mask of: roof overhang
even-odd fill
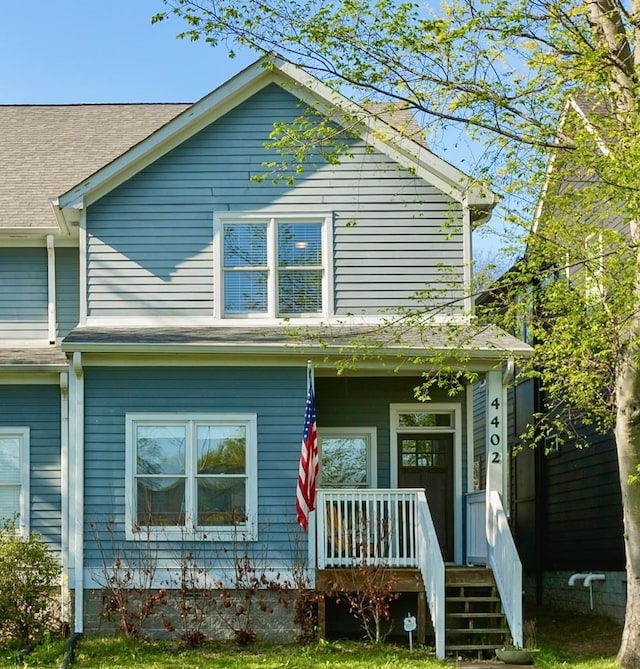
[[[471,220],[485,218],[497,201],[496,196],[456,168],[434,154],[423,144],[405,136],[361,106],[354,103],[294,65],[276,58],[266,57],[257,61],[187,109],[151,135],[62,195],[52,203],[59,211],[56,219],[62,218],[61,227],[77,224],[79,210],[96,201],[145,167],[207,126],[269,84],[276,83],[286,88],[339,125],[344,125],[347,118],[352,125],[354,120],[362,126],[365,141],[471,210]]]
[[[406,331],[388,329],[385,333],[368,326],[328,328],[321,326],[297,329],[293,327],[252,328],[224,327],[120,329],[77,328],[66,337],[62,344],[63,352],[89,354],[117,356],[137,356],[139,364],[145,364],[143,358],[159,356],[197,356],[201,361],[223,359],[246,365],[248,360],[259,360],[262,364],[303,363],[307,358],[332,363],[354,356],[354,370],[383,369],[397,373],[417,373],[432,366],[447,364],[450,368],[478,372],[494,369],[506,360],[529,356],[533,350],[528,345],[494,327],[481,327],[470,324],[465,330],[444,325],[425,326]]]

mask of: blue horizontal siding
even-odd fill
[[[0,339],[9,340],[46,340],[48,336],[48,298],[47,275],[47,254],[44,248],[5,248],[0,250]]]
[[[39,533],[52,549],[58,552],[61,548],[61,413],[59,387],[55,385],[0,385],[0,426],[25,427],[30,428],[30,526],[32,531]]]
[[[283,212],[307,213],[332,211],[335,215],[334,260],[335,277],[333,303],[338,314],[368,313],[408,306],[411,294],[434,284],[449,283],[447,291],[433,297],[434,304],[454,300],[462,296],[463,267],[460,206],[380,153],[369,151],[364,141],[352,139],[351,154],[338,166],[327,166],[319,157],[309,157],[305,174],[298,175],[293,186],[268,180],[258,184],[250,179],[266,172],[262,164],[275,158],[264,147],[275,121],[290,121],[301,113],[298,98],[272,84],[195,135],[88,208],[87,218],[88,288],[88,316],[124,318],[147,315],[170,316],[212,316],[213,307],[213,280],[212,215],[214,211],[257,210],[273,205]],[[452,268],[450,276],[442,277],[442,263]],[[380,267],[399,268],[399,272],[380,272]]]
[[[114,540],[124,546],[125,492],[125,417],[128,412],[209,412],[213,413],[244,412],[257,414],[258,444],[259,541],[256,545],[261,550],[266,535],[269,539],[269,555],[282,563],[296,531],[294,512],[295,491],[305,398],[305,369],[215,367],[209,368],[118,368],[86,367],[85,372],[85,517],[87,524],[86,557],[88,568],[98,569],[101,561],[94,528],[102,530],[108,521],[114,521]],[[169,562],[176,559],[180,546],[162,541],[158,560]]]

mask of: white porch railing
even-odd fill
[[[486,495],[484,490],[467,494],[466,498],[467,504],[467,529],[466,533],[467,537],[467,564],[486,565],[487,561],[486,506]]]
[[[498,491],[491,491],[487,497],[488,506],[486,516],[488,565],[492,570],[494,575],[514,646],[523,646],[522,591],[522,567]]]
[[[381,562],[393,567],[417,567],[416,540],[417,515],[416,502],[416,492],[407,490],[342,489],[317,491],[317,511],[318,545],[317,550],[318,568],[348,567],[360,562],[374,563]]]
[[[445,566],[424,490],[417,491],[419,526],[418,547],[419,565],[424,583],[426,596],[434,630],[436,655],[437,659],[444,659],[445,655]]]
[[[409,567],[421,570],[426,596],[435,633],[436,656],[441,659],[445,657],[445,567],[424,490],[354,489],[343,490],[319,490],[317,494],[317,565],[319,569],[347,567],[362,563],[371,564],[383,563],[391,567]]]

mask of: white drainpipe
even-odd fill
[[[61,524],[62,579],[62,620],[67,622],[69,618],[69,593],[68,589],[69,565],[68,557],[69,543],[68,495],[69,469],[69,386],[68,373],[63,371],[60,375],[61,409],[61,508],[62,513]]]
[[[84,511],[84,424],[83,420],[84,412],[84,382],[81,352],[73,352],[74,387],[73,406],[74,440],[71,446],[73,455],[70,460],[71,468],[73,472],[73,482],[74,486],[73,497],[70,501],[70,525],[73,517],[72,529],[74,536],[74,543],[73,547],[74,555],[74,632],[83,633],[83,615],[84,563],[83,557],[84,545]]]
[[[46,239],[47,249],[47,261],[48,305],[48,339],[50,344],[55,344],[56,340],[57,315],[56,312],[56,288],[55,255],[54,239],[53,235],[47,235]]]
[[[583,586],[589,588],[590,592],[590,609],[593,610],[593,596],[592,583],[595,581],[602,581],[606,580],[606,575],[602,573],[573,573],[568,580],[568,586],[574,586],[577,581],[582,580],[584,581]]]

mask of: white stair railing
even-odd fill
[[[424,491],[420,490],[417,494],[418,502],[418,517],[419,521],[418,546],[419,565],[424,583],[427,600],[435,635],[435,643],[436,657],[443,660],[445,656],[445,566],[431,515]]]
[[[500,495],[497,491],[492,491],[488,494],[487,521],[487,550],[488,566],[492,569],[502,602],[503,608],[514,646],[522,647],[523,641],[522,590],[522,567],[502,503]]]

